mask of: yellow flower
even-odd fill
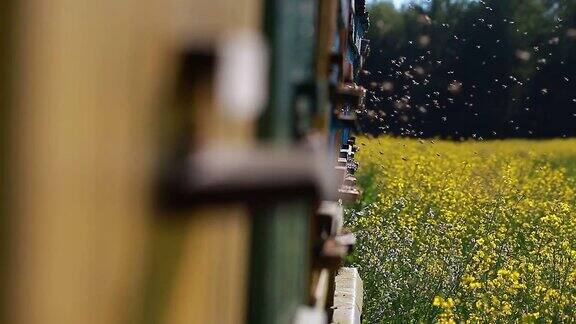
[[[480,309],[481,307],[482,309],[483,304],[482,300],[478,300],[478,302],[477,300],[475,304],[476,308]]]
[[[511,315],[512,313],[512,309],[510,304],[506,302],[503,305],[502,310],[503,314],[507,315]]]
[[[350,263],[360,267],[366,293],[363,315],[367,322],[428,322],[430,314],[437,314],[434,321],[442,323],[465,322],[475,323],[552,321],[569,322],[576,318],[576,232],[576,171],[576,140],[467,142],[423,141],[382,137],[375,139],[358,139],[363,144],[357,156],[362,167],[356,177],[364,190],[363,201],[349,209],[345,221],[347,226],[356,232],[358,242]],[[429,296],[435,296],[430,304]]]
[[[501,270],[498,270],[497,274],[500,276],[505,276],[509,274],[510,272],[508,270],[504,269],[499,269]]]
[[[433,301],[433,305],[436,306],[440,307],[443,303],[443,298],[438,296],[436,296]]]

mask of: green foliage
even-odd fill
[[[576,27],[576,3],[566,0],[545,1],[539,0],[493,0],[478,1],[433,0],[427,5],[398,10],[386,2],[375,3],[370,9],[372,53],[367,62],[368,74],[362,82],[371,92],[366,106],[371,113],[363,121],[366,131],[375,134],[384,132],[431,137],[438,136],[454,138],[480,136],[485,138],[524,137],[555,137],[576,135],[576,105],[573,82],[576,82],[576,38],[573,34]],[[449,92],[449,85],[455,81],[462,83],[462,89],[456,93]],[[384,84],[393,85],[391,89]]]

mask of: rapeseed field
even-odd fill
[[[398,322],[463,322],[478,323],[515,322],[576,322],[576,140],[526,141],[521,140],[456,142],[384,138],[360,140],[361,150],[358,157],[361,167],[358,179],[364,190],[362,201],[347,211],[347,225],[356,232],[358,243],[349,263],[359,268],[365,284],[364,311],[365,323]]]

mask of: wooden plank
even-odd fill
[[[242,323],[245,318],[245,306],[247,282],[247,260],[249,241],[250,220],[246,215],[246,211],[240,206],[231,206],[225,207],[214,207],[196,210],[189,216],[189,220],[185,226],[185,235],[182,256],[178,265],[175,280],[171,288],[166,305],[167,309],[162,322],[174,324],[197,323],[217,323],[228,324]]]
[[[341,268],[338,272],[335,280],[334,309],[332,323],[337,324],[360,324],[363,305],[363,284],[356,268]]]
[[[10,265],[9,323],[31,323],[126,323],[138,312],[148,220],[154,146],[152,139],[153,112],[159,96],[159,85],[164,79],[164,36],[162,26],[154,25],[161,11],[154,1],[110,0],[93,1],[41,0],[25,0],[19,2],[15,23],[16,40],[14,73],[16,77],[14,88],[15,104],[11,116],[11,159],[8,167],[14,177],[11,206],[13,259]]]

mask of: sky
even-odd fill
[[[403,4],[409,3],[412,0],[369,0],[366,2],[370,3],[383,2],[381,1],[393,2],[396,7],[398,8]]]
[[[402,5],[407,4],[411,2],[414,2],[414,0],[367,0],[367,3],[372,4],[370,3],[385,2],[392,2],[398,8],[400,8]]]
[[[400,7],[402,4],[410,2],[407,0],[393,0],[394,3],[396,7]]]

